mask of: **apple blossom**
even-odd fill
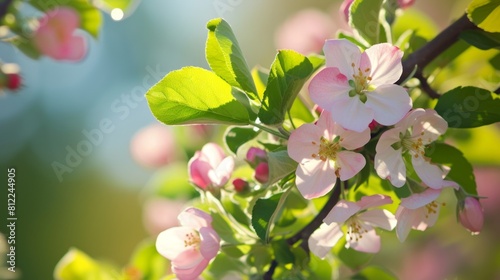
[[[140,164],[147,167],[157,168],[168,164],[179,158],[178,151],[178,146],[175,140],[175,136],[172,130],[166,126],[158,124],[153,124],[139,130],[134,136],[131,142],[130,147],[131,154],[134,160]]]
[[[407,114],[401,121],[396,124],[394,128],[388,130],[382,134],[377,144],[374,162],[377,173],[381,178],[388,179],[396,187],[402,187],[406,181],[406,168],[403,155],[407,154],[411,155],[411,160],[413,168],[422,181],[429,187],[437,189],[451,184],[444,179],[450,169],[444,167],[440,167],[431,163],[429,158],[425,157],[425,147],[435,141],[440,135],[444,134],[448,126],[447,122],[432,109],[425,109],[418,108]]]
[[[177,278],[181,280],[188,279],[195,279],[201,274],[208,264],[217,254],[220,248],[220,238],[211,225],[212,217],[208,214],[196,208],[191,207],[185,210],[178,216],[181,226],[168,229],[159,234],[156,241],[156,250],[163,256],[171,261],[171,266],[172,272],[176,274]]]
[[[317,198],[324,195],[333,189],[337,178],[343,181],[350,179],[358,173],[365,165],[366,161],[363,155],[350,151],[361,147],[369,141],[370,137],[370,131],[367,127],[362,133],[346,130],[332,120],[329,112],[323,111],[316,124],[304,124],[292,132],[289,138],[288,145],[288,153],[291,158],[299,163],[296,172],[296,184],[301,194],[307,199]]]
[[[459,206],[459,214],[458,216],[461,224],[467,229],[474,235],[479,234],[483,226],[484,219],[483,210],[481,204],[478,199],[469,196],[462,201]]]
[[[423,231],[432,226],[436,223],[439,214],[440,206],[445,205],[435,201],[441,193],[442,189],[438,189],[427,188],[423,192],[414,194],[408,197],[401,199],[401,203],[396,212],[397,225],[396,232],[398,239],[402,242],[406,239],[411,228],[412,229]]]
[[[230,156],[226,156],[222,148],[218,145],[214,143],[207,143],[202,147],[201,151],[197,151],[193,157],[189,160],[188,165],[189,177],[192,183],[204,190],[214,187],[221,187],[227,183],[231,175],[234,168],[234,159]]]
[[[402,73],[402,66],[401,59],[404,53],[396,47],[387,43],[376,44],[367,49],[362,53],[358,46],[345,39],[327,40],[323,48],[326,59],[326,67],[317,74],[310,82],[309,89],[311,99],[322,108],[330,112],[333,120],[346,129],[363,132],[373,120],[383,125],[393,125],[402,119],[412,106],[412,101],[405,89],[398,85],[393,84],[399,79]]]
[[[56,60],[62,60],[79,61],[85,56],[87,48],[85,38],[80,35],[75,35],[74,32],[80,25],[80,19],[78,13],[73,9],[66,7],[59,7],[56,9],[48,11],[39,21],[39,26],[34,32],[33,40],[40,52]]]
[[[346,248],[351,248],[360,252],[373,253],[377,253],[380,249],[380,238],[373,227],[379,227],[388,230],[392,230],[396,225],[396,220],[393,214],[384,209],[366,209],[392,203],[391,197],[380,195],[365,196],[356,202],[341,200],[336,204],[323,221],[324,222],[311,236],[308,241],[309,247],[314,254],[321,258],[325,257],[331,249],[340,239],[344,234],[342,227],[347,225],[346,240]]]

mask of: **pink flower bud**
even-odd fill
[[[79,61],[85,56],[87,48],[85,38],[80,35],[75,35],[74,32],[80,25],[80,19],[78,13],[73,9],[65,7],[57,7],[59,8],[47,12],[39,21],[39,27],[35,30],[33,39],[36,46],[41,53],[54,59],[59,60]]]
[[[236,192],[240,193],[248,189],[249,187],[249,186],[248,182],[240,178],[234,179],[232,183]]]
[[[483,226],[484,219],[483,210],[479,200],[473,197],[466,197],[463,203],[463,207],[460,210],[459,215],[459,219],[462,225],[467,229],[474,235],[479,234]]]
[[[261,183],[265,183],[268,181],[269,177],[269,168],[268,163],[264,162],[262,162],[256,167],[254,176],[257,181]]]
[[[354,0],[344,0],[339,9],[340,14],[343,15],[346,22],[349,22],[349,11],[350,7],[352,4]]]
[[[412,6],[414,4],[415,0],[399,0],[397,1],[399,6],[400,7],[404,9],[408,8]]]
[[[380,124],[374,120],[369,124],[370,131],[374,131],[376,129],[380,126]]]
[[[21,82],[21,77],[20,75],[16,73],[11,73],[13,74],[8,74],[6,75],[7,79],[6,85],[7,89],[13,90],[17,90],[20,88],[22,81]]]
[[[225,156],[223,149],[218,145],[214,143],[209,143],[204,145],[201,151],[197,151],[188,163],[188,168],[190,181],[200,188],[204,190],[210,189],[212,187],[220,187],[226,184],[231,176],[234,166],[234,159],[230,156]]]
[[[246,157],[246,159],[250,164],[251,165],[255,166],[259,163],[263,161],[267,161],[267,155],[266,151],[256,147],[251,147],[248,151]]]

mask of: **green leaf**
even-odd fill
[[[126,13],[129,9],[133,9],[134,7],[138,5],[139,1],[137,0],[94,0],[95,5],[107,11],[111,11],[113,9],[117,8],[121,10]]]
[[[112,268],[106,265],[101,264],[90,257],[78,249],[71,248],[57,264],[54,271],[54,278],[58,280],[85,280],[89,279],[110,280],[120,279],[118,273]]]
[[[140,271],[141,279],[150,280],[161,279],[161,277],[167,273],[167,269],[168,261],[162,256],[157,252],[154,241],[147,241],[143,242],[138,246],[133,254],[132,258],[128,267],[130,269],[133,271]]]
[[[257,235],[264,243],[268,243],[269,239],[269,235],[273,224],[272,218],[274,213],[280,209],[277,209],[283,195],[283,193],[279,193],[268,198],[262,198],[257,200],[252,210],[252,219],[251,223]]]
[[[488,50],[493,48],[500,49],[500,33],[492,33],[486,32],[482,30],[468,30],[461,32],[460,37],[469,44],[474,46],[482,50]]]
[[[490,65],[497,70],[500,70],[500,53],[498,53],[498,54],[492,57],[489,61]]]
[[[277,182],[297,169],[298,163],[289,157],[287,150],[280,150],[278,151],[268,152],[267,156],[268,156],[269,175],[269,179],[266,185],[271,185]]]
[[[236,272],[236,275],[240,275],[243,274],[246,268],[244,264],[240,260],[231,257],[223,253],[219,253],[211,263],[203,274],[201,279],[209,280],[214,279],[214,280],[225,279],[231,279],[231,277],[226,278],[224,277],[232,271]],[[208,273],[210,275],[205,275]]]
[[[306,81],[324,62],[323,58],[316,56],[306,57],[299,53],[291,50],[282,50],[278,52],[272,65],[264,94],[264,100],[259,115],[260,120],[265,124],[270,125],[280,125],[284,120],[286,114],[292,105],[296,97]]]
[[[471,21],[479,27],[484,30],[488,32],[500,32],[500,25],[498,21],[500,17],[500,0],[473,0],[469,5],[466,10],[468,16]]]
[[[449,127],[458,128],[471,128],[491,124],[500,121],[500,96],[497,94],[484,89],[473,87],[458,87],[441,95],[434,109],[448,122]]]
[[[258,66],[257,66],[252,69],[251,73],[254,81],[259,99],[261,100],[263,99],[266,86],[269,76],[269,70],[263,68]]]
[[[211,215],[213,220],[212,222],[212,226],[214,229],[218,234],[222,240],[231,244],[237,244],[240,242],[239,241],[236,236],[236,232],[230,224],[230,221],[222,215],[221,214],[216,212],[212,212]]]
[[[148,91],[146,94],[149,106],[154,116],[161,122],[172,125],[191,124],[235,124],[246,125],[249,121],[249,115],[245,106],[239,102],[233,95],[233,88],[223,80],[212,72],[201,68],[193,67],[186,67],[179,70],[173,71],[168,74]]]
[[[376,266],[368,266],[363,269],[351,277],[352,280],[395,280],[397,279],[393,274],[386,270],[380,267]]]
[[[354,0],[350,8],[350,12],[349,23],[369,44],[373,44],[381,42],[381,33],[383,28],[380,22],[379,18],[381,7],[382,9],[383,0]]]
[[[280,239],[272,242],[271,244],[274,251],[274,253],[276,260],[279,264],[283,265],[291,263],[294,263],[295,259],[295,257],[293,253],[290,249],[289,245],[285,239]]]
[[[225,142],[228,148],[236,155],[238,148],[242,146],[245,143],[255,138],[260,132],[260,130],[254,130],[253,127],[229,127],[225,133]]]
[[[16,36],[6,40],[6,42],[8,42],[19,49],[19,50],[27,56],[32,59],[38,59],[42,56],[38,49],[34,44],[32,40],[29,40],[21,36]]]
[[[241,89],[247,93],[250,99],[260,101],[261,99],[258,95],[253,79],[246,61],[239,46],[238,42],[229,24],[221,18],[211,19],[207,24],[207,28],[209,29],[206,45],[206,59],[211,68],[214,72],[228,83],[233,86]]]
[[[464,156],[462,152],[456,148],[447,144],[435,142],[429,146],[426,151],[426,156],[431,157],[431,162],[448,166],[451,168],[447,176],[447,177],[458,184],[468,193],[472,195],[477,195],[476,183],[472,165],[469,162]]]
[[[28,2],[34,7],[44,12],[54,9],[61,6],[64,6],[72,8],[77,11],[80,17],[80,28],[86,31],[95,38],[97,38],[99,33],[100,28],[102,24],[102,15],[100,11],[87,0],[83,0],[61,1],[61,5],[57,5],[58,1],[32,0]]]

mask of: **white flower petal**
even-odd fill
[[[360,100],[358,96],[350,97],[346,94],[345,96],[341,96],[334,102],[332,107],[330,110],[333,120],[340,124],[343,128],[354,131],[359,132],[363,132],[367,128],[370,122],[374,119],[373,110],[369,108],[362,102]]]
[[[340,72],[347,76],[349,80],[352,76],[353,72],[352,62],[353,63],[358,66],[360,61],[361,56],[361,52],[358,46],[351,42],[345,39],[336,39],[332,40],[327,40],[323,48],[326,60],[326,67],[335,67],[339,68]]]
[[[358,153],[350,151],[342,151],[337,154],[337,164],[339,172],[338,172],[342,181],[345,181],[353,177],[363,169],[366,164],[366,160],[364,156]]]
[[[395,217],[392,213],[387,210],[383,209],[374,209],[361,213],[358,215],[358,219],[368,223],[375,226],[382,228],[386,230],[390,230],[394,229],[397,223],[397,221]]]
[[[299,191],[303,196],[304,198],[309,199],[316,198],[324,195],[331,191],[335,185],[336,181],[336,176],[334,172],[334,167],[330,160],[325,161],[317,160],[310,160],[305,162],[300,163],[296,171],[296,184]]]
[[[391,147],[381,152],[377,152],[375,156],[374,163],[377,174],[383,179],[389,179],[392,185],[396,187],[401,187],[405,184],[406,180],[406,167],[403,160],[401,153],[401,149],[395,150]]]
[[[288,153],[291,158],[297,162],[301,162],[305,159],[313,159],[312,155],[318,153],[319,149],[320,139],[323,134],[323,132],[318,125],[310,124],[304,124],[291,132],[288,142]]]
[[[396,229],[396,234],[400,242],[404,242],[406,239],[412,227],[413,222],[417,214],[416,210],[409,209],[401,205],[397,208],[396,215],[397,222]]]
[[[345,148],[345,149],[352,150],[362,147],[369,141],[371,137],[370,133],[370,129],[368,128],[361,132],[346,130],[339,125],[338,128],[339,135],[341,136],[341,146]]]
[[[401,205],[409,209],[417,209],[422,207],[430,203],[438,198],[441,192],[441,190],[440,190],[429,188],[424,191],[425,192],[419,193],[417,193],[405,198],[401,198]]]
[[[403,56],[403,52],[398,48],[390,44],[386,43],[382,43],[380,44],[376,44],[365,50],[364,55],[368,56],[369,60],[371,64],[371,71],[370,75],[372,79],[371,85],[378,86],[386,84],[392,84],[396,82],[401,76],[402,72],[402,65],[401,61]]]
[[[347,77],[343,73],[339,72],[339,69],[334,67],[327,67],[317,73],[312,79],[310,83],[308,88],[311,99],[314,103],[318,104],[321,108],[330,110],[328,109],[333,106],[333,102],[340,96],[344,95],[348,95],[350,88]]]
[[[431,163],[421,156],[416,157],[412,155],[412,165],[420,179],[429,187],[435,189],[440,189],[444,187],[443,182],[444,184],[443,176],[444,178],[444,173],[442,169],[441,169],[436,165]]]
[[[351,248],[355,250],[360,252],[371,253],[375,253],[379,252],[381,245],[380,237],[376,233],[375,229],[371,229],[366,232],[362,233],[362,238],[354,239],[356,238],[347,238],[346,248]],[[365,225],[365,229],[369,227]]]
[[[328,214],[323,221],[324,223],[329,224],[335,223],[340,224],[342,224],[359,211],[362,209],[355,203],[350,201],[341,200],[336,204]]]
[[[338,241],[343,235],[343,233],[339,225],[334,223],[327,225],[323,223],[319,228],[315,230],[308,240],[308,244],[311,252],[322,259],[329,253],[332,248]]]
[[[393,125],[400,121],[408,112],[412,106],[412,101],[405,89],[398,85],[388,84],[377,87],[374,91],[366,93],[367,99],[365,106],[373,110],[374,118],[379,123],[386,126]]]

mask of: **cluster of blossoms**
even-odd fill
[[[347,40],[327,40],[323,48],[326,59],[326,67],[311,80],[309,87],[310,97],[323,111],[316,123],[303,125],[291,133],[288,144],[288,155],[299,163],[296,173],[296,186],[305,199],[312,199],[325,195],[333,189],[338,177],[342,182],[352,178],[364,168],[367,160],[373,160],[376,172],[381,178],[389,180],[393,186],[399,188],[405,185],[407,178],[407,168],[413,168],[421,181],[420,186],[411,188],[412,195],[402,199],[395,216],[387,210],[369,208],[391,203],[391,198],[379,195],[364,197],[358,202],[340,200],[324,220],[324,224],[312,234],[309,240],[310,251],[323,258],[343,235],[342,224],[347,226],[347,241],[346,246],[362,252],[375,253],[379,251],[380,239],[374,230],[374,226],[389,230],[396,229],[399,240],[404,241],[411,229],[424,230],[435,223],[439,212],[440,203],[436,201],[444,187],[452,187],[459,191],[460,187],[454,182],[444,180],[450,168],[433,164],[425,154],[426,148],[447,131],[448,123],[432,109],[412,109],[412,101],[404,87],[394,84],[402,74],[402,52],[396,47],[386,43],[374,45],[362,52],[357,46]],[[460,207],[460,222],[472,232],[479,232],[482,225],[482,214],[479,201],[472,197],[467,197]],[[357,151],[370,141],[378,141],[371,138],[370,127],[373,123],[387,127],[379,137],[374,158],[367,158]]]
[[[313,232],[308,241],[310,251],[323,259],[345,234],[347,248],[367,253],[378,253],[382,244],[375,228],[395,230],[400,241],[405,241],[411,229],[422,231],[435,224],[442,204],[437,200],[444,188],[452,188],[461,195],[458,204],[459,219],[463,226],[475,234],[480,231],[483,223],[481,206],[478,199],[467,195],[457,183],[445,179],[450,169],[433,163],[426,155],[426,148],[444,134],[448,127],[448,123],[432,109],[412,109],[412,101],[406,89],[396,83],[402,73],[402,52],[396,47],[386,43],[374,45],[362,52],[356,45],[347,40],[327,40],[323,48],[327,65],[313,77],[309,85],[310,97],[322,111],[316,122],[304,124],[291,132],[287,144],[288,156],[298,163],[295,175],[295,184],[300,194],[307,200],[318,198],[332,191],[338,181],[346,181],[356,176],[364,168],[368,161],[373,164],[376,173],[397,188],[407,186],[412,194],[402,199],[395,214],[379,207],[393,203],[392,198],[381,194],[365,196],[355,202],[342,199],[332,209],[323,220],[323,224]],[[157,238],[157,249],[162,255],[171,260],[172,270],[179,279],[193,279],[199,276],[220,248],[220,238],[212,227],[210,215],[198,209],[190,208],[178,215],[182,227],[175,227],[162,232]],[[191,183],[203,192],[209,192],[218,197],[221,189],[229,183],[235,167],[235,159],[225,154],[223,148],[214,143],[208,143],[189,160],[188,169]],[[248,191],[251,183],[265,185],[269,179],[269,165],[267,152],[261,148],[253,147],[247,150],[246,161],[254,170],[253,179],[234,178],[232,182],[235,191],[239,193]],[[409,184],[409,180],[418,180],[407,176],[408,170],[414,170],[420,181],[415,184]],[[365,151],[364,147],[371,142],[376,142],[374,154]]]

